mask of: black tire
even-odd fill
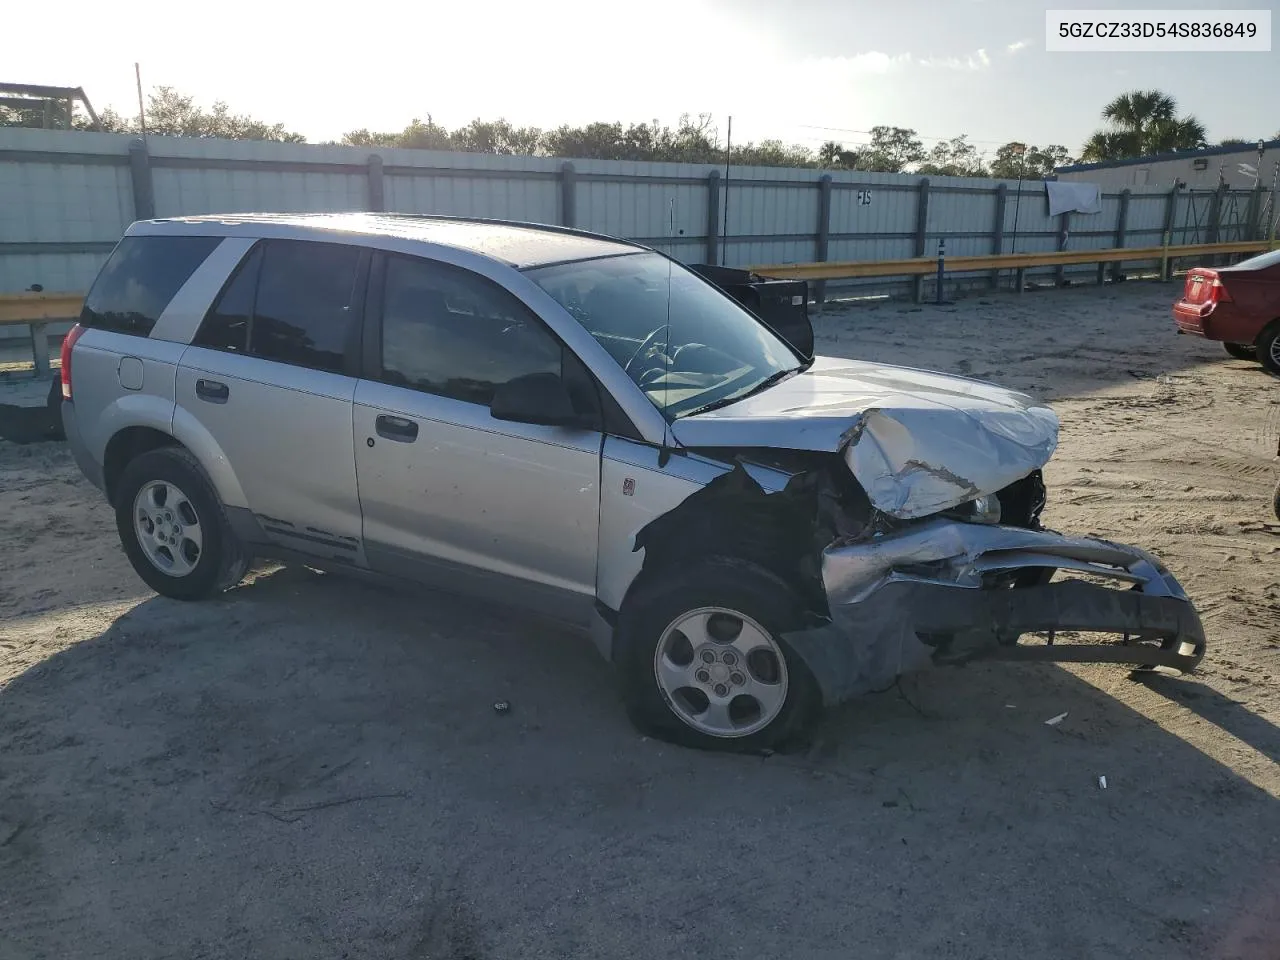
[[[1280,321],[1275,321],[1260,334],[1256,343],[1257,359],[1267,371],[1273,374],[1280,375]]]
[[[58,375],[52,380],[47,398],[46,405],[49,419],[48,434],[51,439],[66,440],[63,428],[61,413],[62,400],[61,379]]]
[[[1224,342],[1223,346],[1227,354],[1236,359],[1247,361],[1255,361],[1259,360],[1256,348],[1250,344],[1240,344],[1228,342]]]
[[[143,453],[128,463],[116,484],[115,505],[118,532],[125,552],[138,575],[157,593],[178,600],[201,600],[214,596],[239,583],[247,571],[251,558],[231,531],[225,510],[210,481],[194,456],[182,446],[168,446]],[[139,541],[133,514],[135,499],[144,486],[153,481],[169,482],[181,490],[194,510],[201,533],[201,546],[193,569],[184,576],[173,576],[162,571],[150,560]]]
[[[1274,494],[1273,501],[1273,510],[1278,520],[1280,520],[1280,484],[1277,484]]]
[[[615,660],[629,717],[640,732],[687,747],[748,753],[777,748],[795,739],[822,714],[819,689],[806,664],[780,638],[780,634],[800,626],[804,610],[797,594],[782,580],[751,562],[724,558],[713,558],[654,576],[633,589],[621,611],[616,635]],[[698,730],[683,720],[659,685],[655,675],[655,655],[664,632],[683,614],[704,607],[721,607],[747,616],[765,630],[783,652],[788,684],[782,708],[766,726],[744,736],[717,736]]]

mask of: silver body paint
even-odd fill
[[[670,424],[609,353],[563,308],[520,270],[528,265],[641,250],[622,241],[526,225],[354,215],[193,217],[133,224],[126,235],[212,235],[223,239],[170,302],[147,338],[90,329],[75,343],[72,402],[63,403],[63,421],[77,463],[104,490],[110,447],[132,427],[168,435],[188,448],[204,467],[240,538],[256,553],[276,553],[498,598],[591,629],[603,654],[610,654],[609,628],[600,611],[619,612],[645,560],[636,534],[732,468],[736,450],[773,448],[841,456],[877,511],[903,521],[926,518],[1005,488],[1044,466],[1057,446],[1058,420],[1029,397],[990,384],[886,364],[824,358],[760,394]],[[436,261],[474,272],[514,295],[583,362],[635,427],[632,437],[495,420],[485,407],[382,382],[191,345],[199,325],[231,274],[257,240],[267,238],[336,242]],[[997,593],[983,588],[991,573],[1040,567],[1099,574],[1140,596],[1193,608],[1169,573],[1140,550],[1038,531],[929,519],[896,533],[829,547],[821,558],[828,607],[823,625],[788,637],[818,675],[829,699],[841,699],[939,656],[919,635],[949,631],[981,646],[969,620],[983,611],[954,597]],[[411,419],[420,428],[413,442],[374,442],[374,420],[382,415]],[[768,493],[782,490],[792,473],[752,464],[747,472]],[[1008,610],[988,631],[989,646],[1005,643],[1020,614]],[[211,379],[229,388],[226,401],[202,402],[195,385]],[[1144,606],[1115,615],[1115,629],[1141,628]],[[1090,602],[1073,586],[1060,594],[1064,605]]]

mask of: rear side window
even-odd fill
[[[221,241],[220,237],[184,236],[130,236],[121,240],[98,275],[84,303],[79,323],[85,327],[146,337],[174,296]]]
[[[193,340],[193,344],[231,352],[244,353],[247,349],[250,322],[253,312],[261,263],[263,258],[262,248],[261,244],[255,246],[237,268],[231,279],[202,323]]]
[[[356,246],[320,242],[273,240],[258,243],[237,269],[203,321],[193,344],[329,372],[344,373],[347,347],[356,331],[363,249]]]

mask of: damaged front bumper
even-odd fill
[[[1206,646],[1202,624],[1184,590],[1160,562],[1140,549],[1091,538],[1074,538],[1047,531],[936,519],[866,542],[828,547],[822,555],[822,574],[830,616],[820,625],[784,635],[792,648],[808,665],[828,706],[889,685],[900,675],[937,663],[954,663],[981,658],[1123,663],[1190,671],[1200,662]],[[1064,631],[1116,634],[1120,643],[1059,644],[1054,634]],[[1023,646],[1016,641],[1027,633],[1048,633],[1048,644]],[[1057,570],[1074,576],[1049,582]]]

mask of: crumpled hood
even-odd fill
[[[927,516],[999,490],[1046,464],[1056,448],[1059,424],[1055,414],[1026,395],[976,380],[878,363],[817,357],[810,369],[752,397],[716,410],[676,420],[672,427],[676,441],[689,448],[748,447],[840,452],[876,508],[902,520]]]

